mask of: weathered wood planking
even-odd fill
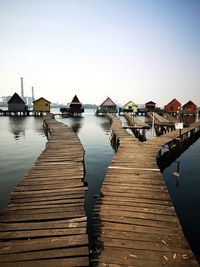
[[[148,129],[151,127],[148,124],[142,121],[136,117],[134,116],[129,115],[128,113],[124,113],[124,117],[125,117],[127,121],[129,126],[133,128],[140,129]]]
[[[194,266],[199,266],[184,235],[166,186],[156,162],[156,157],[162,145],[179,136],[179,131],[172,132],[144,143],[139,142],[135,137],[129,135],[123,128],[119,119],[111,115],[110,118],[112,122],[112,133],[114,138],[118,139],[119,147],[109,167],[101,190],[101,194],[96,203],[93,216],[96,240],[96,246],[93,252],[92,262],[101,266],[150,266],[154,267],[163,265],[170,266],[185,266],[189,267]]]
[[[87,226],[87,220],[84,207],[85,203],[84,168],[84,150],[76,134],[67,126],[54,120],[51,115],[44,118],[44,124],[49,139],[44,150],[36,161],[34,166],[30,169],[17,186],[11,197],[7,208],[0,215],[0,266],[5,267],[19,266],[20,267],[26,266],[30,267],[35,266],[89,266],[88,236],[86,232]]]

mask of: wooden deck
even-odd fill
[[[174,126],[174,121],[172,121],[163,116],[161,116],[155,112],[148,112],[147,114],[153,122],[154,119],[154,123],[155,125],[164,126]]]
[[[126,127],[122,127],[125,128],[140,129],[148,129],[151,127],[148,124],[142,121],[136,117],[135,116],[131,116],[127,113],[124,113],[124,117],[125,117],[128,123],[128,127],[124,126]]]
[[[108,169],[101,191],[101,196],[99,197],[95,206],[94,215],[96,242],[96,248],[93,252],[93,262],[94,266],[135,266],[153,267],[166,265],[167,266],[190,267],[195,266],[199,266],[192,252],[184,235],[166,186],[156,162],[156,157],[162,145],[178,137],[179,132],[175,131],[143,143],[128,134],[122,127],[119,119],[111,115],[113,137],[119,140],[120,145]],[[199,124],[189,130],[200,130]]]
[[[41,154],[33,166],[23,178],[12,194],[8,206],[4,212],[0,214],[0,267],[21,267],[42,267],[46,266],[50,267],[60,266],[89,266],[88,237],[86,233],[87,224],[87,220],[84,206],[85,202],[84,167],[83,161],[84,157],[84,150],[76,134],[67,126],[54,120],[50,115],[44,120],[49,139],[45,149]]]

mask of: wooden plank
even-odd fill
[[[126,203],[132,202],[137,203],[155,204],[157,205],[164,206],[172,207],[172,203],[171,200],[167,199],[169,200],[152,199],[148,198],[142,198],[142,197],[140,194],[137,198],[137,196],[132,196],[120,197],[124,195],[116,194],[113,196],[110,194],[103,194],[105,195],[101,195],[101,196],[103,200],[120,201]]]
[[[64,219],[73,218],[77,218],[85,216],[85,211],[74,211],[70,212],[65,212],[67,213],[61,212],[48,213],[44,214],[45,213],[39,214],[14,214],[16,213],[10,214],[2,214],[0,217],[0,222],[21,222],[25,221],[27,222],[41,220],[47,220]]]
[[[157,243],[164,245],[171,246],[175,245],[177,242],[178,241],[183,241],[180,246],[187,247],[188,244],[187,244],[186,240],[184,240],[182,235],[175,233],[177,234],[169,233],[171,234],[162,233],[164,232],[151,233],[151,229],[149,227],[149,232],[138,232],[134,230],[132,231],[122,231],[117,229],[111,228],[113,229],[107,229],[105,228],[102,233],[101,236],[102,239],[107,238],[112,238],[124,240],[146,241]]]
[[[184,254],[179,253],[175,252],[165,252],[164,254],[156,251],[152,253],[149,251],[144,250],[120,249],[115,248],[115,251],[111,248],[105,247],[105,249],[102,253],[102,254],[99,265],[97,266],[108,266],[112,267],[123,266],[132,266],[147,267],[145,266],[152,267],[157,267],[164,265],[172,267],[176,266],[181,267],[195,267],[197,266],[194,260],[194,259],[189,258]]]
[[[43,229],[61,229],[77,227],[86,227],[87,218],[85,217],[81,217],[79,218],[74,218],[61,220],[57,220],[42,222],[32,222],[26,223],[22,222],[14,223],[13,222],[9,223],[0,223],[0,231],[10,231],[29,230],[34,229],[32,230]]]
[[[35,260],[39,260],[50,259],[57,258],[55,259],[61,258],[74,257],[88,255],[88,248],[86,247],[79,247],[78,249],[75,247],[71,247],[73,248],[55,249],[51,250],[35,251],[30,252],[14,253],[6,254],[6,256],[2,255],[0,255],[0,263],[7,262],[11,263],[12,262],[22,261]]]
[[[36,196],[37,197],[42,197],[51,195],[52,196],[64,195],[68,193],[73,194],[78,194],[83,192],[87,189],[83,187],[79,187],[81,188],[64,188],[48,190],[49,189],[43,190],[45,189],[34,191],[36,190],[23,192],[19,191],[11,193],[11,195],[13,199],[15,198],[32,197]]]
[[[176,216],[174,209],[168,208],[166,206],[162,208],[161,209],[159,205],[157,206],[148,205],[143,204],[143,205],[137,203],[133,203],[132,206],[129,202],[128,204],[130,205],[124,205],[123,206],[124,202],[115,202],[115,203],[107,201],[108,202],[104,201],[100,204],[96,204],[95,207],[94,211],[98,212],[99,211],[103,209],[104,210],[108,209],[106,210],[119,211],[117,212],[124,211],[129,211],[147,213],[165,215]]]
[[[16,187],[15,192],[20,191],[32,191],[36,190],[40,191],[41,190],[56,189],[60,189],[61,185],[63,189],[72,188],[76,188],[83,187],[83,182],[71,183],[67,183],[66,185],[66,182],[62,183],[62,182],[50,184],[51,183],[43,184],[40,181],[40,184],[36,184],[36,183],[31,185],[27,184],[25,185],[21,185],[21,184]]]
[[[88,239],[86,235],[80,235],[82,234],[78,235],[63,236],[55,237],[41,238],[26,240],[15,240],[15,242],[0,242],[0,254],[9,253],[21,252],[30,251],[41,250],[57,248],[73,247],[75,246],[88,245]]]
[[[73,235],[82,234],[86,234],[86,232],[85,223],[82,228],[74,228],[56,229],[47,229],[41,230],[17,231],[0,231],[0,240],[13,239],[38,237],[42,237],[61,236]]]
[[[37,199],[39,201],[31,201],[25,202],[25,200],[24,200],[20,202],[19,201],[13,202],[10,201],[8,207],[8,209],[14,207],[20,207],[20,209],[24,209],[41,206],[41,209],[43,205],[51,207],[51,205],[63,205],[63,206],[72,204],[70,205],[81,203],[84,205],[85,200],[83,196],[78,195],[78,197],[76,198],[70,198],[60,197],[60,199],[55,199],[57,200],[52,199],[44,201],[41,200],[41,201]]]
[[[83,199],[81,200],[77,200],[77,202],[75,202],[64,204],[62,202],[62,207],[60,204],[54,203],[56,204],[51,204],[51,201],[50,203],[46,202],[42,204],[43,203],[37,204],[39,203],[34,204],[28,203],[31,205],[25,205],[26,203],[9,204],[5,211],[9,211],[13,210],[14,211],[25,210],[27,211],[31,209],[31,210],[38,209],[43,209],[43,211],[48,208],[48,209],[53,208],[62,208],[60,209],[67,207],[79,207],[77,206],[83,207],[84,203],[85,200]]]
[[[67,200],[67,202],[70,198],[71,202],[74,199],[78,199],[85,198],[85,192],[80,192],[82,193],[72,194],[65,194],[67,193],[54,195],[53,196],[49,195],[45,197],[35,195],[18,198],[13,198],[12,196],[9,202],[9,203],[13,204],[14,203],[28,203],[37,202],[46,201],[63,200]]]
[[[158,220],[151,220],[147,218],[149,217],[143,218],[137,218],[137,216],[133,217],[135,215],[131,215],[131,217],[128,217],[128,215],[125,217],[118,213],[120,215],[118,216],[115,214],[114,216],[112,213],[108,214],[102,213],[96,217],[94,213],[94,218],[96,218],[100,217],[100,220],[103,222],[111,222],[128,224],[145,226],[149,226],[154,227],[159,229],[156,230],[160,230],[169,228],[180,229],[180,226],[175,222],[164,221]],[[144,214],[143,216],[140,217],[144,217]]]
[[[53,267],[57,266],[61,267],[65,267],[84,266],[89,266],[89,261],[87,256],[85,257],[80,257],[64,258],[60,258],[44,260],[23,261],[19,261],[11,263],[12,262],[6,263],[1,263],[1,267]]]
[[[46,213],[58,213],[62,212],[65,213],[78,211],[83,211],[85,210],[83,205],[78,205],[80,206],[74,206],[64,207],[60,206],[55,208],[47,206],[46,207],[42,209],[39,207],[35,209],[30,209],[30,208],[25,210],[21,209],[9,210],[8,209],[2,213],[3,216],[12,215],[22,215],[20,216],[28,215],[33,214],[31,215]]]

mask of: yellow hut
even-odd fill
[[[51,102],[50,102],[42,97],[34,101],[33,102],[33,111],[36,112],[41,113],[46,112],[44,113],[50,112],[50,106]]]
[[[123,112],[130,112],[136,114],[137,114],[138,110],[138,107],[134,102],[130,101],[128,103],[123,106]]]

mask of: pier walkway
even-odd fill
[[[101,194],[97,200],[93,216],[96,239],[96,249],[93,253],[93,260],[94,266],[140,266],[144,267],[171,266],[186,267],[199,266],[194,256],[184,235],[166,186],[156,162],[156,158],[159,151],[163,145],[179,137],[179,131],[174,131],[167,134],[142,143],[132,136],[129,135],[122,127],[120,120],[110,114],[112,134],[116,144],[119,143],[119,147],[109,167],[101,190]],[[191,127],[182,130],[182,135],[188,135],[200,130],[200,124],[198,123]]]
[[[45,149],[38,158],[34,165],[23,178],[12,194],[8,205],[4,212],[0,213],[0,267],[36,267],[89,266],[88,237],[86,233],[87,225],[87,220],[84,207],[86,187],[84,185],[84,150],[76,134],[68,126],[56,121],[50,115],[45,118],[44,123],[48,137],[48,141]]]
[[[126,127],[122,127],[125,128],[140,129],[148,129],[151,127],[148,124],[142,121],[136,117],[135,116],[131,116],[127,113],[124,113],[124,117],[125,117],[128,123],[128,126]]]

